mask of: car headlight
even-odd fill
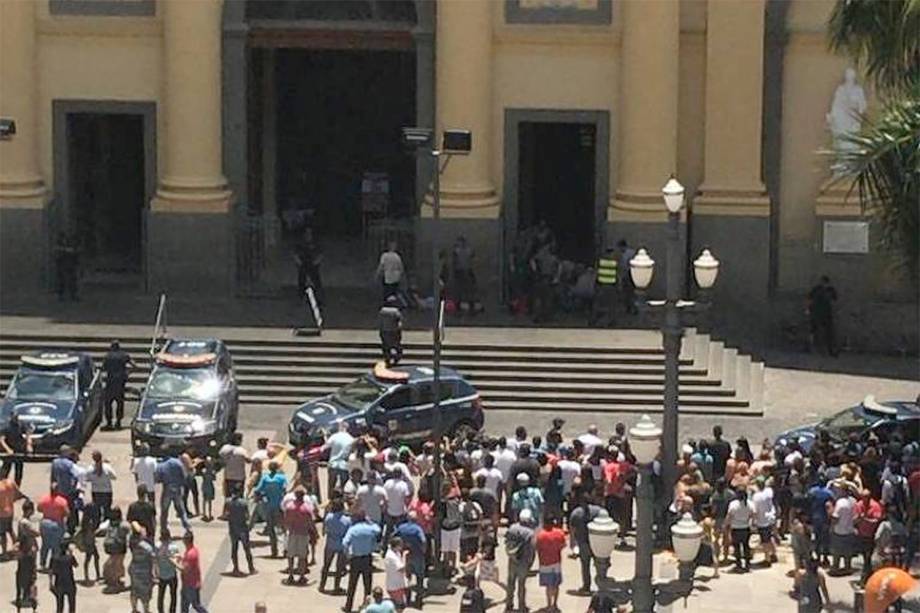
[[[61,420],[57,422],[47,430],[47,434],[56,435],[64,434],[72,428],[74,424],[73,420]]]
[[[205,435],[214,433],[217,429],[217,422],[213,420],[197,420],[191,424],[192,432],[196,435]]]
[[[143,434],[152,434],[154,427],[154,423],[150,421],[136,421],[135,426],[138,431]]]

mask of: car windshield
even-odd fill
[[[333,399],[340,404],[354,411],[363,410],[378,399],[387,389],[366,377],[363,377],[342,387],[333,395]]]
[[[843,411],[827,418],[820,422],[820,427],[827,430],[831,435],[839,437],[845,437],[852,432],[859,432],[873,424],[878,418],[867,415],[856,407]]]
[[[202,401],[216,398],[220,390],[220,382],[210,369],[173,369],[160,367],[155,372],[147,388],[147,396],[154,398],[163,398],[173,400],[187,400]]]
[[[23,369],[18,372],[10,385],[8,393],[8,398],[16,400],[43,400],[52,401],[75,400],[77,393],[75,372],[29,370]]]

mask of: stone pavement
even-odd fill
[[[318,568],[314,566],[306,587],[282,586],[283,560],[268,558],[268,540],[253,533],[257,575],[241,578],[229,576],[229,546],[225,522],[206,523],[196,517],[192,523],[201,552],[205,579],[204,596],[212,613],[249,613],[257,600],[268,603],[270,611],[337,611],[345,599],[319,594],[317,589]],[[762,611],[793,611],[795,604],[788,594],[791,581],[784,574],[791,566],[788,546],[780,550],[780,563],[769,569],[755,569],[751,574],[739,575],[724,571],[719,579],[711,579],[711,569],[698,569],[696,589],[686,601],[678,600],[671,610],[723,613]],[[116,503],[125,509],[133,498],[134,483],[129,471],[130,451],[127,431],[115,432],[97,431],[81,457],[88,459],[93,449],[99,449],[112,463],[119,477],[116,483]],[[260,436],[274,436],[283,430],[287,415],[276,408],[249,407],[241,425],[247,446]],[[103,595],[99,584],[79,587],[78,598],[80,609],[106,613],[122,613],[130,610],[127,594]],[[566,592],[576,586],[579,574],[577,562],[566,558],[560,608],[567,613],[586,610],[589,599]],[[48,464],[28,464],[23,489],[30,497],[36,498],[44,493],[49,477]],[[15,561],[0,563],[0,612],[11,610],[10,597],[14,583]],[[620,582],[628,582],[632,575],[633,553],[628,551],[614,553],[611,575]],[[846,579],[830,579],[830,587],[835,604],[832,611],[848,611],[852,598]],[[438,613],[458,610],[459,594],[428,598],[424,610]],[[656,574],[665,583],[676,575],[673,557],[669,552],[656,555]],[[532,610],[539,610],[546,602],[534,576],[529,582],[528,603]],[[46,575],[39,575],[40,611],[53,606]],[[487,596],[500,604],[504,591],[492,584],[483,586]],[[505,577],[504,551],[500,548],[499,563],[501,578]],[[182,532],[174,518],[171,525],[175,535]],[[382,584],[382,574],[375,574],[375,584]],[[294,467],[288,462],[285,469],[290,473]],[[508,431],[504,424],[494,431]],[[219,497],[214,508],[221,506]],[[77,577],[82,577],[82,564]]]

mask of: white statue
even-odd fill
[[[844,81],[837,86],[830,110],[826,115],[827,124],[833,138],[835,149],[840,150],[852,149],[853,145],[845,140],[845,136],[858,132],[861,126],[862,116],[866,109],[867,105],[865,93],[863,87],[856,82],[856,71],[852,68],[846,68],[844,75]]]

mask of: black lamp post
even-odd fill
[[[655,261],[641,248],[630,262],[630,271],[633,282],[641,298],[640,305],[647,311],[659,313],[665,358],[663,404],[662,472],[666,492],[672,488],[676,480],[676,464],[679,445],[678,441],[679,401],[679,359],[685,326],[684,315],[704,309],[706,304],[681,300],[681,244],[679,228],[680,214],[684,204],[684,187],[672,176],[662,189],[663,198],[668,212],[667,237],[667,273],[665,301],[646,301],[644,295],[652,280]],[[694,263],[694,273],[702,297],[714,284],[718,273],[719,263],[706,248]]]

